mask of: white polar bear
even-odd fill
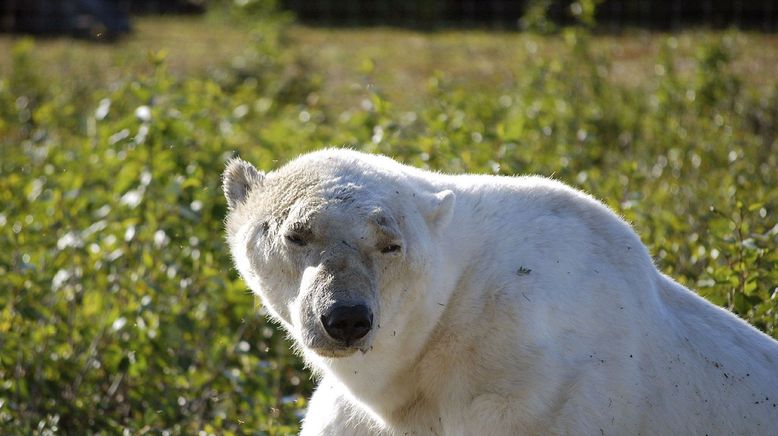
[[[291,336],[310,367],[321,377],[303,424],[303,435],[508,435],[531,434],[612,435],[755,435],[778,434],[778,343],[725,310],[712,305],[656,270],[645,247],[627,224],[591,197],[548,178],[437,174],[409,167],[385,157],[333,149],[307,154],[266,175],[242,160],[231,160],[223,178],[230,211],[226,221],[228,243],[240,274]]]

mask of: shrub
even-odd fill
[[[129,432],[286,434],[294,432],[312,385],[300,362],[233,271],[221,233],[225,209],[219,179],[225,160],[236,152],[267,170],[305,150],[335,143],[388,154],[409,163],[440,170],[501,174],[534,173],[550,175],[594,193],[633,223],[654,254],[661,269],[775,337],[778,333],[777,205],[778,87],[755,92],[730,71],[731,35],[725,34],[701,46],[692,75],[677,74],[674,39],[668,38],[652,80],[639,87],[618,86],[606,80],[611,64],[591,49],[587,32],[567,29],[559,37],[559,51],[553,59],[533,58],[504,90],[470,93],[445,74],[436,74],[425,84],[431,103],[411,112],[395,109],[390,98],[373,88],[363,103],[340,115],[318,97],[316,74],[286,46],[284,20],[259,22],[252,47],[242,61],[208,76],[180,78],[168,74],[163,54],[151,54],[149,73],[127,77],[107,88],[54,81],[36,61],[33,42],[21,41],[13,50],[13,74],[0,81],[0,330],[0,427],[3,433],[108,433]]]

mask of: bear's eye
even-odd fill
[[[400,251],[401,249],[400,245],[395,244],[391,244],[384,247],[379,251],[384,254],[395,253]]]
[[[295,233],[290,233],[285,236],[285,239],[291,243],[298,246],[303,246],[307,245],[307,243],[299,234]]]

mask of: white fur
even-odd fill
[[[383,157],[343,150],[326,150],[306,155],[266,177],[267,181],[295,174],[285,186],[328,185],[320,190],[301,189],[295,204],[305,209],[307,200],[346,182],[367,188],[357,196],[368,203],[384,205],[398,221],[407,253],[392,261],[359,246],[375,271],[380,315],[367,352],[332,358],[323,356],[302,346],[301,316],[283,311],[300,311],[301,296],[311,289],[320,258],[308,257],[295,273],[295,263],[273,264],[285,251],[257,253],[245,238],[265,195],[259,187],[233,210],[228,221],[228,239],[240,272],[295,340],[307,362],[322,377],[304,420],[302,435],[430,434],[459,435],[570,434],[574,435],[777,434],[778,425],[778,343],[725,310],[711,304],[656,270],[643,243],[626,223],[593,198],[553,180],[537,177],[452,176],[422,171]],[[348,213],[324,227],[340,238],[362,225]],[[333,214],[324,206],[315,213]]]

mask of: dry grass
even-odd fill
[[[134,20],[134,33],[113,44],[92,42],[61,37],[37,39],[35,52],[38,63],[47,67],[53,79],[78,79],[110,83],[124,76],[149,71],[149,54],[165,51],[170,71],[177,75],[200,75],[215,67],[223,66],[239,55],[250,42],[248,32],[239,26],[233,26],[217,19],[198,17],[145,17]],[[0,52],[9,53],[18,36],[0,35]],[[7,75],[10,71],[10,57],[4,55],[0,60],[0,74]]]
[[[355,89],[368,83],[387,94],[390,100],[400,105],[415,105],[424,95],[419,88],[433,75],[442,74],[466,89],[476,92],[495,92],[522,73],[522,67],[530,58],[539,57],[552,61],[558,51],[566,49],[561,36],[546,37],[521,33],[470,31],[451,31],[432,33],[383,28],[357,29],[328,29],[297,26],[292,33],[296,48],[302,51],[323,77],[325,90],[331,95],[351,95]],[[596,36],[591,40],[594,52],[610,61],[609,79],[615,83],[640,87],[653,77],[661,48],[672,36],[677,47],[678,70],[682,74],[690,74],[695,55],[703,44],[722,35],[714,32],[689,32],[673,35],[661,33],[636,32],[619,36]],[[736,57],[734,70],[754,86],[772,86],[778,83],[778,35],[731,33],[728,40]]]
[[[425,84],[433,76],[442,75],[467,91],[495,93],[522,74],[522,66],[537,56],[551,61],[565,45],[561,36],[546,37],[522,33],[455,30],[431,33],[389,28],[337,29],[294,26],[289,34],[291,46],[322,80],[322,97],[338,106],[348,107],[359,100],[367,87],[374,87],[396,106],[410,108],[426,102]],[[148,54],[162,51],[166,53],[170,71],[177,75],[200,75],[229,64],[251,44],[248,26],[231,23],[213,16],[200,17],[137,18],[134,33],[115,44],[99,44],[62,38],[40,39],[35,51],[40,64],[50,69],[52,80],[85,80],[109,84],[123,77],[149,71]],[[643,32],[634,32],[618,36],[606,35],[592,37],[593,52],[611,61],[609,79],[616,83],[640,87],[653,77],[661,46],[672,36],[676,40],[680,73],[689,73],[697,50],[706,42],[721,37],[720,32],[690,31],[674,35]],[[753,86],[775,86],[778,75],[778,34],[731,33],[729,41],[736,56],[734,69]],[[0,52],[9,53],[16,37],[0,34]],[[9,56],[0,57],[0,74],[7,75],[10,71]]]

